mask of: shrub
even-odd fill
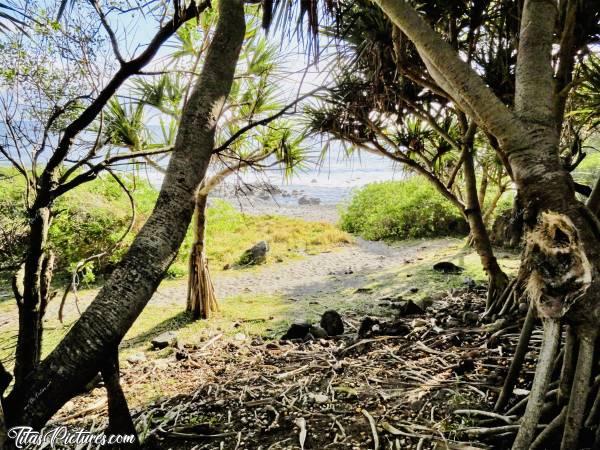
[[[369,184],[356,191],[345,209],[341,212],[341,226],[343,230],[357,234],[366,239],[373,240],[391,240],[464,234],[467,229],[465,221],[457,208],[444,198],[423,177],[415,176],[407,180],[386,182]]]

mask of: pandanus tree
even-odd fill
[[[506,20],[514,20],[518,25],[517,39],[509,44],[516,52],[514,102],[507,104],[474,66],[445,39],[428,24],[425,16],[407,2],[390,0],[374,1],[417,51],[431,78],[473,122],[497,141],[499,154],[512,175],[520,198],[526,235],[519,278],[531,310],[524,326],[517,354],[497,407],[501,411],[512,392],[522,361],[521,354],[527,350],[534,316],[542,320],[544,333],[533,384],[512,448],[516,450],[554,446],[567,450],[600,445],[597,414],[600,395],[597,384],[592,382],[598,374],[598,354],[595,350],[600,318],[599,282],[600,223],[590,209],[576,198],[576,187],[561,158],[561,133],[564,129],[569,96],[578,85],[572,81],[577,62],[588,57],[599,37],[600,6],[597,2],[525,0],[522,4],[515,2],[491,2],[511,7],[513,12]],[[553,376],[558,375],[558,395],[547,395]],[[562,329],[567,329],[562,356],[557,359]],[[548,443],[547,438],[561,433],[560,444]],[[539,433],[539,423],[542,416],[550,423]],[[493,17],[483,14],[480,20],[489,22]]]
[[[338,70],[334,77],[334,85],[318,104],[309,109],[312,130],[349,144],[355,148],[385,156],[412,172],[422,175],[461,212],[469,224],[471,241],[480,256],[482,264],[489,278],[488,299],[489,307],[505,291],[508,279],[496,260],[485,223],[491,216],[499,198],[508,188],[510,171],[505,169],[481,129],[454,103],[452,99],[428,74],[413,45],[383,12],[368,2],[350,2],[341,8],[341,22],[325,30],[338,38]],[[438,5],[430,2],[420,5],[434,29],[442,30],[453,47],[458,49],[490,79],[492,70],[500,72],[505,78],[495,86],[503,94],[510,94],[511,82],[510,62],[498,57],[503,49],[490,43],[482,44],[489,37],[484,28],[478,34],[469,32],[472,23],[483,11],[471,7],[467,1],[451,5]],[[485,207],[486,194],[489,184],[495,184],[495,191]],[[478,188],[477,177],[481,180]]]
[[[285,105],[283,94],[274,81],[282,76],[276,48],[260,35],[260,26],[255,17],[250,21],[232,88],[219,123],[209,173],[198,189],[194,214],[193,241],[189,257],[188,289],[186,307],[194,319],[205,319],[218,310],[218,304],[210,274],[206,253],[206,210],[208,203],[208,195],[228,177],[250,171],[262,172],[280,169],[288,174],[302,164],[302,134],[284,118],[289,109],[305,97],[300,97]],[[172,147],[180,122],[182,109],[187,100],[190,85],[197,79],[198,61],[212,37],[216,16],[205,14],[197,26],[193,21],[178,30],[175,49],[164,62],[165,70],[152,79],[146,77],[133,79],[131,93],[122,100],[113,99],[105,116],[104,135],[112,145],[123,147],[134,153]],[[163,161],[169,154],[145,157],[146,162],[155,170],[164,174],[166,170]],[[160,124],[160,133],[153,133],[147,124],[153,121]]]

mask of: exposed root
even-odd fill
[[[505,379],[503,387],[495,406],[495,411],[501,411],[507,404],[517,380],[527,352],[529,348],[529,343],[534,326],[535,318],[534,308],[531,304],[530,306],[522,328],[518,344],[510,366],[508,374]]]
[[[559,405],[563,405],[567,403],[571,389],[575,367],[576,356],[577,352],[576,345],[577,338],[572,326],[567,325],[566,330],[566,335],[563,358],[563,362],[561,370],[559,387],[557,395]]]
[[[517,435],[512,448],[514,450],[528,450],[531,443],[542,412],[545,396],[551,377],[554,359],[558,349],[561,325],[559,321],[550,319],[544,320],[544,334],[534,380],[526,410]]]
[[[561,410],[561,411],[543,431],[536,438],[531,445],[530,449],[533,450],[546,448],[542,446],[547,442],[547,440],[560,430],[563,426],[565,421],[566,415],[566,407]]]
[[[201,319],[206,319],[219,310],[214,287],[210,274],[207,261],[203,251],[199,245],[194,245],[190,258],[190,266],[188,284],[187,312],[191,312],[194,320]]]
[[[573,380],[570,399],[567,411],[566,423],[561,445],[561,450],[569,450],[577,448],[579,434],[581,430],[589,392],[589,387],[592,368],[596,335],[596,330],[583,332],[580,336],[580,341],[579,354],[577,362],[577,366]]]

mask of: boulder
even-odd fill
[[[239,265],[256,265],[265,263],[267,258],[267,254],[269,250],[268,242],[264,241],[260,241],[252,247],[244,252],[239,261]]]
[[[290,326],[287,332],[283,335],[281,339],[283,340],[304,339],[310,332],[311,324],[307,323],[295,323]]]
[[[369,317],[365,317],[361,323],[358,332],[358,337],[361,339],[379,336],[403,336],[408,334],[412,330],[403,321],[385,322],[380,322],[379,320]]]
[[[310,333],[317,339],[324,339],[328,337],[329,336],[326,330],[319,326],[315,325],[314,325],[310,327]]]
[[[298,204],[301,205],[318,205],[322,202],[321,201],[320,199],[315,197],[301,196],[298,200]]]
[[[335,336],[340,335],[344,333],[344,325],[342,319],[340,315],[337,311],[333,310],[327,310],[322,316],[320,322],[320,326],[326,331],[329,336]]]
[[[152,339],[151,342],[153,348],[159,350],[170,346],[174,348],[177,344],[177,338],[176,333],[171,331],[167,331],[162,333],[158,336]]]
[[[458,274],[463,272],[464,270],[465,269],[456,265],[451,262],[445,261],[444,261],[436,263],[433,267],[433,270],[443,273],[448,274]]]
[[[286,333],[281,339],[286,340],[301,339],[305,341],[312,341],[320,339],[324,339],[328,337],[328,334],[326,330],[319,326],[305,322],[303,323],[296,323],[292,324]]]

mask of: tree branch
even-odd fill
[[[527,134],[518,119],[498,98],[489,88],[472,68],[462,60],[449,44],[442,39],[419,15],[409,3],[403,0],[374,0],[388,16],[396,26],[400,28],[414,44],[425,63],[432,69],[430,74],[439,85],[453,97],[461,109],[473,117],[481,127],[496,136],[507,152],[515,152],[528,147],[523,137]]]
[[[132,75],[137,73],[152,60],[160,48],[177,30],[185,22],[197,16],[208,7],[209,2],[205,1],[199,4],[193,2],[183,11],[165,24],[157,33],[143,52],[133,59],[123,64],[96,98],[77,118],[66,127],[54,153],[49,160],[40,179],[41,190],[47,195],[38,195],[34,209],[50,201],[49,193],[54,189],[54,172],[62,163],[71,147],[73,139],[82,131],[91,124],[120,86]]]

